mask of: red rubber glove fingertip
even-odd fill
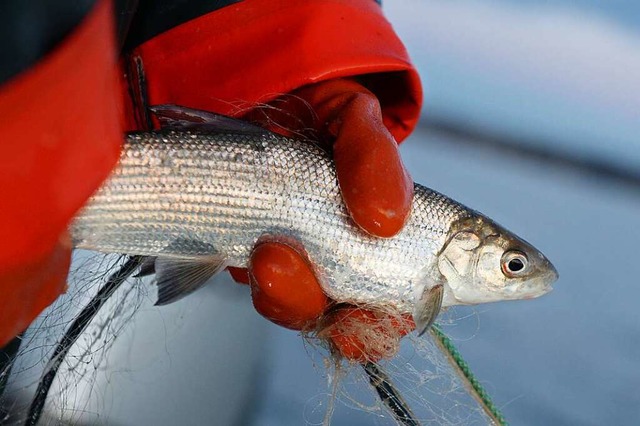
[[[396,142],[381,121],[377,100],[365,95],[361,95],[352,101],[343,113],[341,127],[334,146],[334,157],[339,183],[344,201],[354,221],[363,229],[371,234],[382,237],[391,237],[398,233],[404,225],[411,209],[414,188],[412,179],[402,163]]]
[[[325,310],[329,303],[329,299],[325,295],[316,279],[311,267],[304,257],[291,247],[283,243],[266,242],[258,245],[252,253],[249,268],[253,303],[255,308],[259,313],[273,322],[287,328],[299,330],[314,326],[316,321]]]

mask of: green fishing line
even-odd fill
[[[468,365],[450,339],[442,331],[437,325],[433,325],[430,330],[436,341],[456,370],[458,370],[460,378],[465,381],[468,386],[469,390],[482,406],[484,410],[498,426],[506,426],[508,423],[498,408],[494,404],[490,396],[476,378]]]

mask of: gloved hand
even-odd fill
[[[321,141],[332,144],[338,179],[343,198],[353,220],[366,232],[379,237],[391,237],[401,230],[409,213],[413,196],[413,183],[400,158],[396,142],[384,124],[378,99],[362,85],[352,79],[335,79],[305,87],[288,96],[275,101],[269,108],[260,109],[248,118],[269,123],[272,130],[287,133],[304,132],[310,128],[315,130]],[[316,328],[318,319],[326,313],[331,304],[323,292],[306,257],[294,248],[279,242],[261,242],[252,253],[248,271],[230,267],[231,274],[237,281],[251,284],[253,302],[256,310],[271,321],[288,328],[299,330]],[[342,355],[353,360],[362,360],[367,356],[374,359],[386,355],[380,351],[366,354],[366,345],[358,344],[358,336],[349,336],[359,327],[333,328],[324,320],[322,325],[332,329],[326,335]],[[374,313],[354,307],[341,307],[339,313],[328,316],[330,323],[348,318],[351,324],[371,324]],[[387,333],[390,339],[398,339],[412,328],[411,320],[397,322],[397,336]]]

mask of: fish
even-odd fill
[[[558,278],[556,268],[539,250],[482,214],[420,184],[414,184],[414,196],[410,212],[402,231],[390,238],[376,237],[363,231],[352,220],[342,198],[331,153],[313,141],[285,137],[239,120],[174,105],[163,105],[151,108],[164,126],[159,130],[135,132],[126,135],[119,163],[102,187],[95,193],[73,221],[71,231],[74,247],[102,252],[146,256],[148,260],[139,274],[155,273],[158,287],[158,304],[172,303],[201,287],[212,276],[226,267],[247,267],[253,247],[262,241],[277,241],[292,245],[307,256],[324,292],[336,302],[375,307],[412,315],[419,331],[424,332],[442,309],[451,306],[534,298],[547,293]]]

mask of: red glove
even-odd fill
[[[400,158],[395,140],[383,123],[379,102],[373,94],[356,81],[349,79],[334,79],[303,88],[286,97],[274,101],[271,106],[254,111],[250,116],[270,125],[272,130],[291,133],[303,132],[310,128],[315,129],[321,140],[332,144],[338,179],[345,203],[353,219],[364,231],[380,237],[394,236],[403,226],[410,209],[413,195],[413,183]],[[257,311],[277,324],[294,329],[312,329],[329,307],[329,303],[313,273],[307,259],[293,248],[280,243],[265,242],[257,246],[252,253],[248,274],[251,285],[253,302]],[[350,359],[362,360],[367,356],[372,359],[387,356],[389,352],[362,342],[357,333],[369,327],[379,337],[383,347],[397,348],[397,341],[409,328],[405,321],[395,321],[396,332],[388,328],[384,331],[371,325],[376,317],[374,313],[356,308],[344,308],[331,315],[329,319],[349,322],[350,326],[337,326],[328,320],[330,332],[323,333],[344,356]],[[246,275],[235,269],[231,275],[246,283]],[[366,327],[352,326],[357,323]]]
[[[343,199],[354,221],[365,231],[378,237],[391,237],[400,231],[409,213],[413,196],[413,182],[403,165],[394,138],[384,124],[380,104],[376,96],[362,85],[353,79],[338,78],[307,86],[272,102],[269,106],[252,111],[247,118],[251,121],[258,121],[275,132],[288,134],[307,133],[309,129],[315,130],[313,138],[333,145],[333,154]]]
[[[253,106],[311,83],[359,74],[380,101],[382,114],[369,93],[350,100],[351,94],[367,90],[360,88],[317,85],[308,98],[331,125],[318,127],[335,140],[340,181],[347,204],[358,225],[377,235],[393,235],[403,224],[407,193],[394,194],[394,186],[374,177],[381,186],[363,187],[358,183],[377,173],[373,165],[384,167],[398,157],[392,142],[380,133],[383,123],[399,141],[415,126],[421,101],[419,80],[399,40],[372,0],[317,0],[313,2],[253,0],[241,2],[185,23],[141,45],[131,56],[146,74],[149,87],[131,87],[135,98],[147,94],[148,104],[174,103],[225,114],[236,114],[245,106]],[[121,137],[117,117],[118,97],[114,95],[114,45],[109,0],[101,0],[75,33],[69,36],[32,71],[0,88],[0,112],[4,118],[0,136],[8,149],[0,166],[0,184],[6,204],[0,216],[0,234],[5,242],[5,252],[0,251],[0,294],[3,305],[28,304],[25,300],[37,301],[24,317],[1,318],[0,347],[63,289],[62,278],[51,281],[43,278],[49,273],[56,277],[68,258],[68,252],[56,243],[75,212],[103,180],[117,160]],[[251,264],[255,282],[279,282],[278,264],[298,272],[282,282],[286,295],[309,267],[303,255],[281,255],[288,250],[267,250]],[[312,316],[308,311],[294,319],[294,312],[304,304],[294,301],[283,309],[290,317],[283,320],[300,329],[301,321]],[[19,276],[31,290],[27,295],[12,290],[16,283],[12,277],[29,267],[29,273]],[[392,164],[384,171],[397,182],[404,181],[402,165]],[[317,302],[316,312],[325,302],[311,289],[313,296],[300,296]],[[356,132],[371,136],[354,143],[364,149],[350,147]],[[142,83],[130,69],[129,82]],[[315,279],[306,279],[311,287],[319,288]],[[137,127],[128,113],[129,129]],[[353,188],[364,190],[364,195],[354,192]],[[271,299],[288,300],[275,294]],[[278,308],[273,301],[264,305]],[[369,117],[361,120],[360,112]]]
[[[416,123],[421,103],[420,83],[403,46],[382,14],[379,6],[373,0],[317,0],[310,2],[295,0],[246,0],[189,21],[145,42],[132,52],[129,77],[135,105],[153,105],[171,103],[222,114],[248,117],[254,119],[266,116],[284,129],[298,131],[308,126],[318,131],[320,137],[333,145],[339,182],[347,206],[355,222],[366,232],[383,237],[393,236],[402,228],[410,206],[413,186],[399,158],[394,137],[399,141],[408,135]],[[250,260],[249,271],[230,268],[235,279],[252,284],[253,302],[258,311],[278,324],[295,329],[308,329],[326,325],[316,323],[326,313],[331,303],[322,292],[305,255],[286,245],[266,242],[255,248]],[[343,346],[335,333],[328,335],[339,350]],[[301,98],[310,104],[318,119],[314,120]],[[282,114],[272,109],[255,109],[265,103],[275,106]],[[144,80],[149,83],[146,87],[134,87]],[[144,79],[136,73],[144,71]]]

